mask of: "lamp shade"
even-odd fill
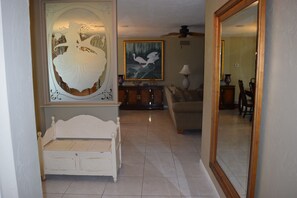
[[[179,73],[184,75],[188,75],[191,74],[189,67],[189,65],[184,65],[182,69]]]

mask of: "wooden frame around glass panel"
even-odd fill
[[[45,100],[45,104],[89,103],[114,103],[117,98],[117,92],[116,55],[116,35],[114,32],[116,24],[116,5],[114,0],[111,1],[75,2],[70,3],[65,0],[58,1],[42,0],[41,9],[44,20],[42,33],[46,39],[46,51],[43,58],[47,58],[47,67],[44,72],[44,76],[48,78],[45,88],[48,96]]]
[[[222,169],[216,159],[217,152],[218,124],[219,99],[220,87],[220,62],[221,38],[221,22],[253,3],[258,1],[258,23],[257,46],[257,50],[256,87],[254,111],[251,142],[250,158],[248,178],[247,197],[254,197],[256,177],[258,153],[259,136],[260,126],[261,109],[263,86],[264,60],[265,38],[265,18],[266,0],[231,0],[215,12],[215,21],[214,25],[215,31],[215,60],[213,78],[214,80],[212,98],[212,114],[213,116],[211,136],[210,167],[227,197],[240,197]]]

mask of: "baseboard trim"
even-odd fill
[[[217,196],[218,197],[220,197],[218,192],[217,191],[217,190],[209,175],[206,168],[205,168],[204,164],[200,158],[200,164],[202,165],[203,169],[207,176],[207,177],[213,188],[214,189]]]

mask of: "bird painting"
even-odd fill
[[[156,62],[159,58],[158,52],[151,52],[151,53],[147,55],[148,60],[147,60],[145,65],[143,66],[145,67],[150,64],[155,64],[155,60]]]
[[[162,41],[124,41],[125,51],[125,66],[126,78],[134,80],[135,79],[150,80],[163,79],[163,63],[162,59],[163,55],[163,50],[164,42]]]
[[[137,58],[135,53],[133,53],[133,57],[134,61],[138,62],[140,64],[146,64],[147,61],[145,60],[141,57],[139,55]]]
[[[147,57],[148,58],[154,58],[158,56],[158,52],[152,52],[148,54]]]
[[[147,57],[148,59],[146,60],[143,58],[139,56],[137,58],[135,53],[132,54],[133,56],[134,61],[138,62],[141,66],[142,64],[142,67],[145,67],[149,65],[150,64],[155,64],[155,60],[156,62],[159,58],[158,52],[152,52],[148,54]]]

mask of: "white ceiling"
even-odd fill
[[[117,0],[118,14],[118,31],[119,37],[158,37],[162,35],[167,34],[171,32],[179,32],[180,26],[183,25],[189,25],[189,30],[192,32],[204,32],[205,0]]]
[[[231,36],[256,36],[257,34],[257,20],[258,2],[255,2],[249,6],[222,22],[222,36],[226,36],[224,37]]]

